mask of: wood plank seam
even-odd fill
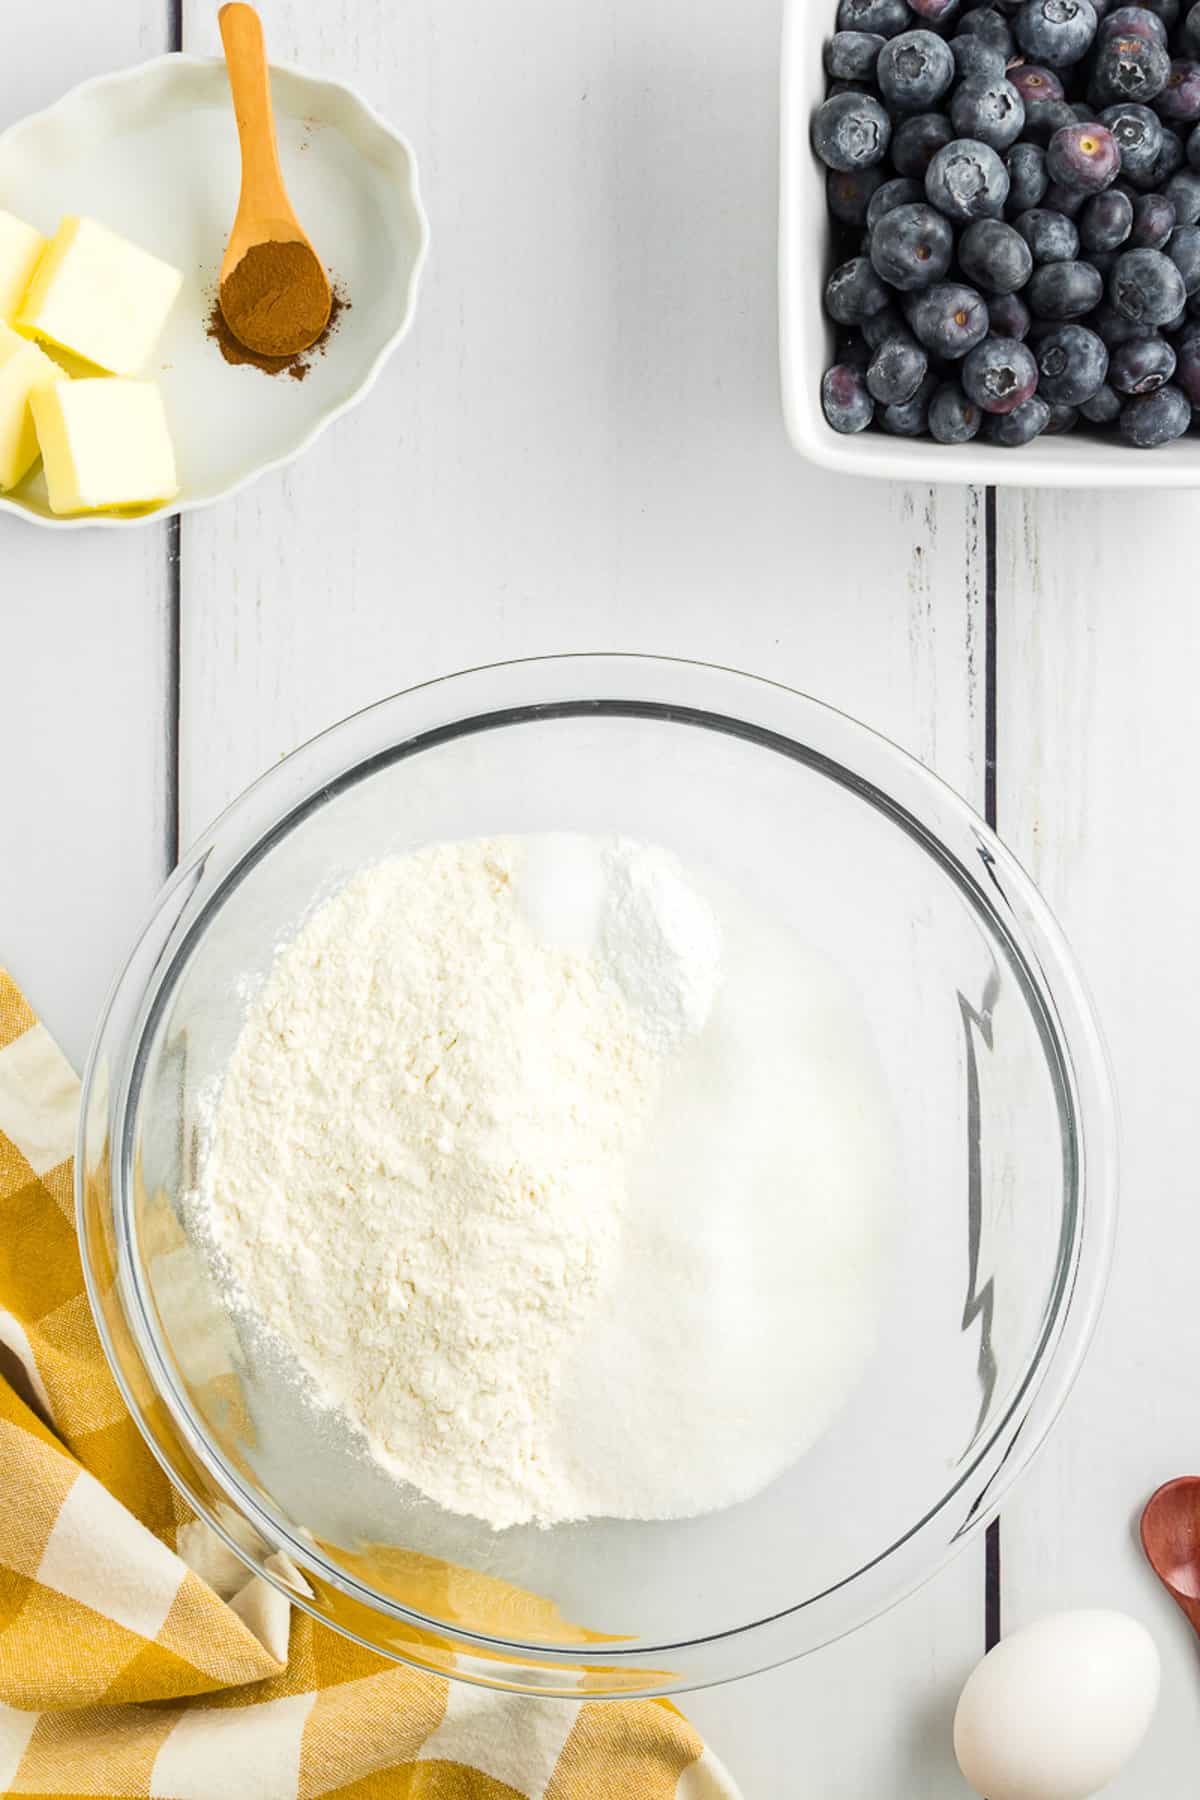
[[[985,500],[985,816],[988,824],[995,830],[997,824],[997,489],[988,487]],[[1002,1567],[1001,1522],[998,1517],[988,1528],[985,1539],[985,1647],[988,1651],[1000,1641],[1002,1626]]]
[[[167,522],[166,547],[166,589],[167,633],[164,706],[166,729],[164,760],[165,799],[164,804],[165,836],[164,859],[168,876],[178,864],[180,852],[180,727],[181,701],[181,561],[182,543],[181,520],[177,514]]]
[[[167,521],[166,555],[167,561],[167,638],[165,711],[167,732],[165,751],[165,836],[164,859],[168,876],[178,864],[180,852],[180,758],[181,668],[181,582],[182,522],[178,514]],[[166,39],[168,52],[181,52],[183,45],[183,0],[166,0]]]

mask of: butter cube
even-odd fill
[[[11,321],[20,307],[46,244],[41,233],[10,213],[0,209],[0,321]]]
[[[171,498],[179,491],[174,454],[160,391],[156,383],[121,379],[89,378],[36,388],[32,395],[32,407],[43,458],[51,511],[62,514],[151,505]]]
[[[65,380],[63,372],[35,345],[20,336],[7,325],[0,323],[0,491],[15,487],[38,459],[39,448],[31,406],[32,393],[39,387]]]
[[[137,373],[147,364],[183,281],[180,272],[92,220],[73,216],[65,217],[45,251],[15,321],[19,330],[49,341],[97,367],[121,376]]]

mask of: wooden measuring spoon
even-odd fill
[[[230,331],[251,351],[267,357],[290,357],[312,346],[328,324],[332,302],[329,278],[290,205],[279,161],[263,32],[258,13],[249,5],[236,0],[220,8],[219,19],[241,147],[242,177],[239,205],[220,274],[220,307]]]
[[[1173,1480],[1158,1489],[1146,1505],[1141,1518],[1141,1539],[1145,1553],[1154,1571],[1200,1636],[1200,1477],[1188,1476]]]

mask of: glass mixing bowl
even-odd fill
[[[747,1674],[813,1649],[854,1628],[917,1586],[984,1525],[1045,1434],[1077,1370],[1100,1305],[1114,1228],[1115,1115],[1101,1039],[1075,967],[1048,910],[1011,856],[965,804],[916,762],[848,718],[784,688],[726,670],[647,657],[571,656],[476,670],[388,699],[315,739],[255,784],[212,827],[169,883],[110,998],[87,1069],[77,1168],[80,1232],[91,1300],[118,1383],[153,1452],[195,1508],[248,1563],[309,1611],[381,1653],[462,1679],[544,1694],[623,1696],[669,1692]],[[841,966],[859,993],[895,1113],[901,1215],[876,1352],[851,1398],[816,1445],[758,1497],[718,1514],[679,1522],[606,1521],[501,1531],[445,1512],[381,1475],[330,1417],[313,1412],[240,1338],[179,1208],[196,1175],[199,1103],[218,1083],[239,1031],[245,996],[312,905],[363,864],[437,840],[559,830],[638,837],[723,880]]]

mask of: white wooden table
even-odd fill
[[[421,0],[266,0],[271,52],[357,84],[417,145],[434,252],[417,327],[366,406],[336,426],[308,459],[213,511],[133,534],[49,534],[0,518],[0,953],[74,1059],[81,1060],[106,986],[175,855],[247,781],[317,730],[388,692],[471,663],[569,649],[646,650],[711,660],[772,675],[844,708],[909,748],[997,822],[1055,904],[1090,978],[1113,1050],[1125,1122],[1124,1217],[1115,1278],[1101,1333],[1065,1418],[1004,1516],[989,1583],[978,1545],[921,1594],[851,1640],[794,1667],[691,1699],[690,1710],[754,1799],[909,1800],[962,1794],[948,1743],[953,1699],[1000,1606],[1005,1628],[1062,1605],[1113,1604],[1146,1620],[1164,1652],[1166,1687],[1151,1741],[1114,1800],[1191,1792],[1200,1737],[1200,1674],[1190,1642],[1134,1551],[1134,1515],[1152,1486],[1200,1464],[1200,1312],[1193,1293],[1200,1232],[1191,1157],[1195,1070],[1195,681],[1200,645],[1192,497],[1002,494],[850,484],[804,467],[785,445],[777,393],[774,285],[778,0],[518,0],[508,7]],[[41,0],[5,12],[0,124],[44,105],[82,78],[172,47],[217,50],[213,0]]]

